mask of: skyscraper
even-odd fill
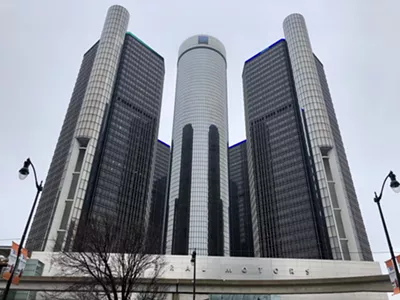
[[[361,215],[339,129],[322,64],[313,53],[309,39],[304,19],[300,14],[293,14],[286,18],[283,25],[286,40],[281,40],[261,52],[247,61],[244,68],[243,77],[248,144],[249,170],[255,249],[256,255],[278,257],[323,258],[362,260],[372,260],[372,255]]]
[[[170,146],[159,140],[158,139],[155,155],[155,163],[152,193],[152,197],[148,233],[149,237],[156,242],[157,248],[152,251],[158,254],[164,252],[163,241],[163,237],[166,228],[165,211],[167,208],[167,199],[166,197],[168,176],[170,157]]]
[[[359,205],[351,173],[339,127],[325,74],[323,65],[315,55],[315,61],[327,111],[335,148],[338,160],[335,162],[329,154],[325,152],[321,152],[324,163],[324,168],[325,172],[332,204],[333,212],[336,221],[342,253],[342,258],[347,259],[372,261],[373,258],[368,238]],[[345,196],[339,202],[337,188],[342,188],[339,193]],[[333,167],[335,176],[332,175],[332,171],[330,166],[333,162],[338,165]],[[348,204],[350,209],[344,209],[342,218],[342,206]],[[348,226],[350,220],[351,227],[346,230],[344,226]],[[355,249],[358,255],[350,255]],[[346,221],[341,221],[343,217]],[[342,222],[346,222],[346,225]]]
[[[248,170],[247,147],[246,141],[245,140],[229,147],[228,153],[229,173],[229,207],[230,229],[230,255],[235,256],[250,257],[254,256],[254,250],[252,224],[252,220],[250,202],[249,175]]]
[[[42,196],[34,219],[27,246],[31,250],[59,251],[63,248],[72,249],[76,231],[84,221],[95,216],[107,216],[127,230],[137,224],[147,224],[149,216],[154,164],[154,153],[157,141],[164,73],[164,59],[134,35],[126,31],[130,15],[124,7],[114,5],[108,11],[104,27],[99,41],[85,54],[68,110],[54,154]]]
[[[333,223],[337,230],[329,230],[332,251],[336,259],[373,260],[370,247],[351,176],[334,109],[322,65],[313,54],[304,18],[298,14],[292,14],[285,19],[283,27],[288,46],[299,103],[305,112],[305,118],[310,134],[310,143],[316,168],[317,176],[321,192],[323,205],[328,226]]]
[[[229,255],[229,230],[228,209],[229,203],[228,188],[228,164],[227,160],[228,142],[226,56],[225,49],[222,43],[214,37],[203,35],[197,35],[187,39],[181,46],[179,50],[175,107],[172,140],[172,163],[169,194],[169,202],[168,225],[166,248],[167,254],[186,254],[195,249],[199,255]]]
[[[300,111],[293,79],[286,41],[281,40],[246,61],[243,73],[243,81],[250,168],[250,185],[253,214],[253,225],[256,255],[267,257],[298,258],[331,258],[328,236],[322,209],[321,200],[313,178],[313,167],[308,155],[306,139],[302,125]]]

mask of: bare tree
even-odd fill
[[[97,299],[118,300],[145,299],[157,300],[165,298],[164,288],[159,282],[160,277],[164,271],[165,263],[162,256],[153,253],[152,249],[158,247],[158,240],[147,238],[142,226],[132,226],[127,230],[117,225],[108,218],[89,221],[79,229],[76,235],[72,251],[65,250],[54,256],[53,262],[64,275],[84,277],[85,281],[72,284],[68,289],[60,293],[48,295],[51,299],[86,299],[93,300]]]

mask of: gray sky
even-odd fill
[[[294,12],[302,13],[306,20],[314,52],[324,64],[330,88],[373,252],[376,260],[383,261],[390,256],[376,206],[372,199],[374,190],[380,189],[382,181],[391,168],[400,175],[400,141],[398,132],[400,123],[400,70],[398,33],[400,26],[400,1],[345,0],[327,1],[220,0],[119,1],[71,0],[66,1],[42,0],[33,1],[1,0],[0,5],[0,188],[0,244],[7,244],[20,238],[35,194],[33,176],[24,181],[18,180],[17,171],[29,155],[37,168],[39,177],[45,179],[83,55],[99,38],[107,9],[110,5],[121,4],[129,10],[131,16],[129,29],[165,58],[166,72],[159,138],[170,144],[172,126],[177,54],[180,44],[189,36],[200,33],[212,34],[223,42],[227,49],[230,145],[245,138],[241,75],[244,61],[283,36],[282,22],[287,15]],[[387,187],[382,203],[395,249],[400,253],[400,235],[398,231],[400,208],[400,194],[395,194]]]

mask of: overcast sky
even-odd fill
[[[129,29],[166,59],[166,72],[159,138],[170,144],[172,128],[177,54],[180,44],[189,36],[201,33],[213,35],[223,42],[227,51],[228,73],[229,126],[230,145],[243,140],[245,136],[241,74],[245,60],[283,37],[282,22],[287,15],[296,12],[303,14],[307,23],[313,49],[324,65],[368,234],[376,260],[383,261],[390,256],[376,205],[373,201],[373,192],[380,189],[383,179],[391,169],[400,175],[400,66],[399,55],[400,1],[355,0],[315,1],[232,0],[220,1],[213,0],[105,1],[93,0],[43,1],[1,0],[0,5],[0,196],[0,244],[7,244],[20,238],[31,207],[35,191],[33,176],[24,181],[18,180],[17,172],[25,158],[30,157],[36,166],[39,178],[45,179],[78,72],[83,54],[98,40],[108,7],[114,4],[124,5],[131,14]],[[394,194],[387,186],[382,203],[395,249],[400,253],[399,215],[400,211],[400,194]]]

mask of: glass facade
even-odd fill
[[[26,246],[32,251],[59,251],[63,249],[73,249],[76,230],[84,227],[87,220],[96,217],[110,218],[127,231],[134,226],[143,226],[143,230],[147,229],[150,216],[154,171],[158,190],[165,195],[166,180],[168,165],[168,152],[166,158],[165,167],[159,166],[154,170],[159,121],[164,77],[164,59],[131,33],[125,33],[130,14],[121,6],[112,6],[108,12],[101,39],[85,54],[43,191]],[[161,238],[163,228],[160,228],[160,248],[156,252],[161,252]],[[165,207],[158,214],[163,215]],[[166,156],[159,155],[161,160]]]
[[[76,193],[73,200],[73,206],[69,223],[68,228],[71,232],[75,233],[80,220],[87,190],[90,186],[88,185],[96,152],[101,139],[103,138],[102,133],[105,115],[112,100],[113,93],[123,45],[125,40],[126,31],[129,21],[129,14],[127,10],[121,6],[113,5],[108,9],[95,58],[85,94],[74,135],[74,141],[70,150],[69,159],[66,176],[61,188],[61,197],[55,212],[56,217],[51,227],[45,250],[52,251],[54,247],[54,241],[63,241],[66,231],[60,229],[59,217],[63,210],[66,202],[65,193],[65,189],[69,188],[72,173],[77,161],[79,151],[85,147],[85,153],[81,169],[77,175],[79,179],[77,183]]]
[[[325,214],[333,257],[335,259],[343,259],[341,248],[332,205],[323,159],[322,157],[331,154],[332,161],[335,161],[334,155],[335,151],[329,120],[317,71],[314,57],[304,18],[299,14],[293,14],[284,19],[283,27],[286,40],[288,44],[289,54],[297,92],[299,104],[304,110],[304,122],[306,122],[309,134],[309,144],[312,150],[318,182]]]
[[[208,254],[211,256],[224,256],[224,235],[223,220],[223,204],[220,195],[220,142],[218,128],[214,125],[209,126],[209,134],[208,147],[209,151],[208,158],[208,227]]]
[[[149,249],[152,253],[161,254],[164,250],[162,244],[165,224],[164,221],[166,206],[166,202],[167,180],[169,167],[170,151],[170,146],[159,140],[158,140],[156,148],[155,157],[154,175],[153,179],[152,197],[148,233],[148,237],[155,241],[156,247],[155,249]]]
[[[291,65],[299,103],[304,111],[303,121],[307,123],[307,127],[309,134],[309,144],[311,149],[325,216],[333,258],[336,259],[367,260],[372,258],[369,249],[369,245],[355,193],[342,141],[322,64],[317,60],[313,52],[304,17],[299,14],[291,14],[284,20],[283,25],[284,32],[288,46]]]
[[[172,139],[173,145],[169,195],[168,226],[166,240],[166,253],[187,255],[196,248],[197,255],[229,255],[229,210],[227,149],[228,141],[227,96],[225,49],[221,42],[213,37],[207,35],[207,45],[204,36],[197,35],[187,39],[181,46],[179,50],[174,117]]]
[[[173,233],[173,246],[172,250],[173,254],[177,254],[184,255],[188,253],[190,210],[190,203],[192,171],[193,149],[193,128],[191,124],[187,124],[183,129],[182,134],[182,144],[180,168],[180,172],[179,197],[175,201],[174,227],[175,229]]]
[[[32,251],[40,251],[44,250],[46,240],[48,236],[48,232],[54,216],[54,211],[58,202],[60,185],[62,181],[67,162],[68,155],[72,144],[74,133],[84,97],[96,54],[98,43],[97,43],[85,53],[70,102],[59,137],[50,166],[43,190],[27,241],[26,248]]]
[[[340,167],[343,175],[343,179],[345,187],[345,191],[350,204],[350,210],[353,218],[354,226],[360,245],[362,260],[373,261],[373,258],[368,238],[358,202],[357,197],[346,154],[337,119],[332,99],[331,98],[328,85],[325,74],[323,65],[316,56],[314,56],[323,95],[335,144],[338,155]],[[336,192],[333,185],[329,185],[334,210],[339,207]],[[342,250],[345,255],[349,259],[350,256],[347,244],[347,239],[341,239],[342,246]],[[345,236],[344,232],[343,225],[339,226],[342,222],[341,217],[337,217],[336,219],[339,231],[339,236]],[[328,173],[327,177],[328,182],[332,175]],[[336,216],[340,213],[337,209],[335,211]],[[325,165],[325,171],[330,169]],[[324,159],[326,165],[326,160]]]
[[[230,256],[254,257],[253,237],[252,222],[250,202],[249,177],[248,170],[247,147],[246,141],[243,141],[228,148],[229,175],[229,189],[230,235]]]
[[[134,227],[147,225],[152,194],[154,157],[156,146],[162,94],[164,73],[164,62],[163,58],[143,45],[140,41],[130,34],[126,34],[119,65],[111,103],[104,117],[101,135],[96,151],[89,180],[89,187],[86,194],[80,225],[84,227],[84,222],[89,218],[101,216],[114,219],[116,223],[127,231]]]
[[[243,81],[248,149],[250,178],[252,210],[254,206],[253,222],[257,225],[254,231],[255,249],[257,256],[270,257],[328,259],[332,257],[318,186],[313,176],[315,172],[310,157],[310,150],[307,145],[306,136],[303,127],[286,41],[281,40],[262,53],[247,61],[243,73]]]

